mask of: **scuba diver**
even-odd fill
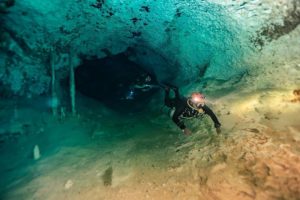
[[[220,130],[221,125],[213,111],[206,105],[205,104],[205,96],[197,92],[192,93],[190,97],[186,98],[184,97],[180,97],[178,89],[179,88],[172,86],[164,84],[167,85],[164,87],[165,91],[165,105],[170,108],[171,108],[170,113],[170,115],[173,121],[182,131],[185,135],[190,135],[191,131],[186,127],[183,121],[185,119],[201,117],[204,114],[208,114],[214,123],[214,127],[216,128],[216,131],[219,135],[221,132],[221,128]],[[170,89],[172,89],[173,90],[175,94],[175,98],[170,98]]]
[[[129,89],[126,94],[124,99],[127,100],[134,100],[136,96],[137,96],[142,93],[148,92],[151,90],[159,87],[156,82],[155,77],[151,77],[149,74],[145,73],[141,75],[129,86]]]
[[[141,79],[137,79],[136,83],[132,86],[132,88],[143,91],[144,92],[148,91],[155,87],[158,87],[153,84],[155,83],[152,83],[152,78],[148,75],[144,74],[142,78]]]

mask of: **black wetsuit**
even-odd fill
[[[184,118],[198,117],[202,114],[197,111],[197,110],[190,107],[187,102],[187,98],[181,98],[178,91],[178,88],[174,88],[176,89],[173,89],[175,93],[175,98],[170,98],[169,94],[171,90],[165,90],[165,105],[171,108],[175,108],[175,111],[172,117],[173,122],[183,131],[186,127],[183,121]],[[200,108],[203,109],[204,113],[205,114],[209,115],[212,120],[213,120],[215,128],[217,128],[221,126],[221,125],[216,116],[213,112],[207,105],[204,105]]]

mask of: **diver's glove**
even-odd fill
[[[221,132],[221,124],[215,124],[215,126],[217,134],[220,134]]]
[[[188,136],[192,134],[192,132],[187,128],[186,128],[182,130],[185,135]]]

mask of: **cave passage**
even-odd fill
[[[172,200],[176,199],[261,200],[281,199],[300,200],[300,4],[300,0],[151,0],[64,0],[19,0],[0,0],[0,200],[51,200],[55,199],[98,200],[131,200],[135,199]],[[173,109],[164,105],[164,86],[169,87],[171,97],[176,96],[172,87],[176,85],[183,97],[196,96]],[[218,131],[210,115],[213,111],[221,125]]]
[[[114,110],[120,112],[137,112],[141,111],[146,107],[145,105],[150,101],[152,96],[159,90],[156,80],[155,75],[144,70],[143,67],[129,60],[125,52],[116,55],[110,56],[100,59],[94,58],[84,59],[81,65],[77,67],[75,71],[76,83],[76,89],[82,94],[100,101],[105,105]]]

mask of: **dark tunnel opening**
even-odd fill
[[[155,75],[146,71],[143,67],[129,60],[127,52],[109,56],[101,59],[95,58],[83,58],[80,66],[75,69],[75,78],[76,90],[88,97],[93,98],[101,102],[106,106],[118,112],[139,112],[146,108],[147,103],[151,100],[151,98],[159,89],[156,80]]]

